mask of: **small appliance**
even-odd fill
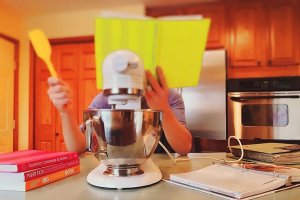
[[[88,174],[87,180],[90,184],[98,187],[119,189],[140,187],[153,184],[161,180],[162,175],[159,169],[152,160],[151,156],[158,144],[160,137],[162,126],[162,115],[161,111],[146,109],[141,109],[141,100],[145,84],[143,62],[135,53],[128,50],[117,50],[108,55],[105,59],[102,66],[103,76],[103,94],[108,96],[108,104],[111,105],[111,109],[101,109],[87,110],[83,112],[83,119],[86,137],[87,150],[95,153],[95,155],[100,161],[100,165]]]

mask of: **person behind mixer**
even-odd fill
[[[186,126],[184,102],[180,94],[174,90],[169,89],[162,70],[159,66],[155,72],[157,73],[158,80],[148,71],[146,71],[146,76],[149,86],[145,92],[144,97],[142,100],[142,108],[149,108],[163,111],[163,129],[164,133],[161,138],[161,141],[170,149],[182,155],[186,155],[190,151],[192,144],[192,136]],[[71,90],[67,84],[61,79],[51,77],[47,79],[49,85],[48,94],[50,99],[60,113],[61,117],[64,137],[67,148],[70,151],[84,152],[86,147],[85,142],[85,137],[76,124],[74,111],[72,107],[72,97]],[[101,109],[108,109],[112,108],[108,104],[108,98],[101,93],[99,93],[93,100],[88,108]],[[159,145],[156,152],[164,152]]]

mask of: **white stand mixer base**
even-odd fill
[[[104,175],[103,173],[106,169],[106,167],[102,164],[101,164],[87,175],[87,182],[95,186],[105,188],[117,189],[121,189],[132,188],[141,187],[153,184],[160,181],[162,179],[162,175],[160,170],[159,169],[153,162],[151,158],[149,158],[142,166],[141,164],[141,168],[144,172],[143,174],[139,175],[127,176],[123,177],[110,175]]]

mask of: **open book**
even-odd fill
[[[102,63],[105,57],[110,53],[116,50],[125,49],[133,51],[140,56],[144,63],[144,68],[155,74],[155,67],[158,66],[162,67],[169,87],[174,88],[189,86],[196,86],[198,83],[201,69],[202,59],[206,44],[210,23],[210,19],[204,19],[200,16],[181,16],[158,18],[156,19],[147,17],[143,18],[127,17],[110,17],[101,17],[96,20],[96,25],[95,42],[97,88],[101,89],[103,85],[102,81]]]
[[[202,169],[190,172],[185,173],[173,174],[170,175],[170,181],[180,185],[187,186],[189,187],[224,195],[230,197],[241,199],[242,198],[248,197],[276,189],[280,187],[285,185],[289,185],[291,181],[289,176],[273,173],[256,171],[227,165],[214,164]]]

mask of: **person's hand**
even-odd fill
[[[69,110],[72,102],[71,91],[71,90],[67,83],[60,79],[52,77],[49,77],[47,81],[48,81],[49,88],[48,91],[48,95],[50,99],[56,108],[61,112],[65,112]]]
[[[156,71],[156,72],[158,80],[152,75],[150,71],[146,71],[146,75],[147,81],[149,85],[145,92],[145,96],[147,103],[151,109],[153,109],[165,111],[170,108],[168,101],[169,95],[169,90],[165,77],[161,68],[157,66]]]

